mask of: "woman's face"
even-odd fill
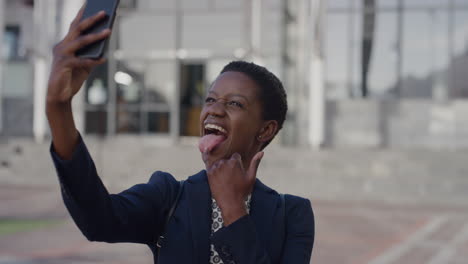
[[[262,115],[262,107],[258,95],[260,89],[255,82],[246,75],[239,72],[225,72],[217,78],[210,88],[207,94],[200,118],[200,125],[202,138],[201,143],[204,139],[211,138],[217,138],[211,142],[210,151],[203,152],[202,157],[206,165],[209,166],[219,159],[225,159],[230,158],[232,154],[236,152],[240,154],[244,162],[250,160],[260,148],[260,142],[256,139],[261,130],[263,122]]]

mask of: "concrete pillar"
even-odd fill
[[[283,2],[283,50],[282,54],[283,74],[283,82],[288,94],[288,116],[284,123],[282,142],[286,145],[294,146],[303,144],[305,140],[299,140],[304,138],[305,126],[303,129],[300,125],[304,123],[302,116],[304,116],[301,106],[304,99],[303,93],[304,89],[304,82],[301,74],[303,74],[304,54],[303,50],[305,47],[303,35],[305,34],[304,25],[304,3],[309,0],[292,1],[288,0]]]
[[[82,1],[46,0],[36,0],[34,6],[34,30],[35,34],[34,39],[36,43],[33,56],[34,74],[34,104],[33,127],[33,134],[36,142],[43,142],[46,138],[49,132],[45,112],[45,104],[48,78],[52,59],[52,48],[67,32],[70,24],[82,4]],[[75,120],[78,129],[82,130],[83,124],[83,92],[79,92],[75,97],[73,103],[75,111]],[[56,16],[59,18],[60,24],[57,24]]]
[[[0,135],[2,134],[3,130],[3,66],[5,62],[3,57],[0,53]],[[4,17],[5,0],[0,0],[0,51],[4,50],[3,49],[2,44],[3,46],[4,26]]]
[[[44,141],[48,130],[45,113],[45,101],[47,85],[47,80],[50,64],[50,46],[49,41],[50,35],[50,31],[54,28],[50,18],[55,18],[55,5],[53,0],[36,0],[34,4],[34,41],[35,45],[32,59],[34,67],[34,80],[33,84],[34,88],[34,98],[33,103],[34,107],[33,116],[33,133],[35,141],[39,143]]]
[[[246,55],[247,59],[259,65],[263,65],[261,53],[261,39],[262,17],[262,0],[244,0],[245,8],[246,20],[245,27],[246,45],[248,50]]]
[[[57,41],[61,40],[67,33],[70,25],[79,10],[82,6],[84,2],[83,0],[76,0],[70,1],[68,0],[62,1],[62,9],[59,13],[61,18]],[[80,132],[84,133],[85,125],[85,90],[83,86],[78,93],[74,97],[72,102],[73,112],[74,119],[76,127]]]
[[[261,65],[263,64],[262,59],[261,52],[260,54],[261,49],[261,45],[262,13],[262,0],[252,0],[251,3],[251,48],[252,54],[251,52],[252,61],[256,63]]]
[[[310,0],[301,0],[296,4],[298,4],[296,12],[297,12],[297,49],[295,54],[296,68],[295,78],[297,79],[296,110],[296,126],[298,138],[296,143],[300,146],[306,146],[308,142],[307,138],[308,136],[308,130],[307,132],[309,118],[307,108],[308,110],[309,98],[307,82],[309,78],[308,77],[308,69],[309,57],[311,52],[310,47],[310,42],[308,38],[312,29],[309,25]]]
[[[311,32],[311,51],[309,59],[309,80],[308,84],[309,88],[309,101],[308,105],[309,129],[308,139],[309,143],[313,148],[318,149],[323,145],[325,135],[325,105],[324,82],[324,61],[323,38],[326,4],[324,0],[311,0],[309,19],[309,35]]]

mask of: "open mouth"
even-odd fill
[[[217,147],[223,142],[227,139],[227,134],[228,136],[227,130],[220,126],[215,124],[205,124],[203,133],[203,137],[200,139],[199,144],[199,150],[203,153],[209,153]]]
[[[211,135],[209,134],[220,135],[220,136],[222,135],[226,136],[227,135],[227,131],[223,128],[220,126],[213,124],[206,124],[204,128],[204,135]]]

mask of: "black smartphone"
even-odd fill
[[[93,33],[97,33],[107,28],[112,29],[113,24],[116,16],[116,11],[120,1],[118,0],[87,0],[85,8],[81,21],[96,14],[100,11],[105,11],[107,16],[98,22],[90,28],[82,33],[82,35]],[[107,49],[108,42],[110,37],[93,43],[92,43],[82,48],[76,52],[77,57],[85,58],[98,59],[104,56],[104,54]]]

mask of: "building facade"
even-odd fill
[[[264,65],[282,79],[288,94],[289,111],[286,124],[277,143],[305,146],[442,146],[455,147],[468,145],[468,130],[465,126],[468,114],[468,81],[465,73],[468,69],[468,0],[394,0],[390,1],[296,0],[249,0],[239,1],[217,0],[122,0],[109,46],[108,61],[93,72],[74,102],[75,115],[78,126],[83,133],[110,136],[129,135],[167,138],[172,143],[182,138],[198,136],[198,119],[206,90],[225,64],[236,59],[250,60]],[[3,13],[2,57],[0,97],[1,101],[1,137],[30,136],[40,141],[48,137],[48,133],[44,111],[44,98],[52,47],[66,32],[70,21],[83,1],[59,0],[33,0],[23,1],[1,0],[0,9]]]

